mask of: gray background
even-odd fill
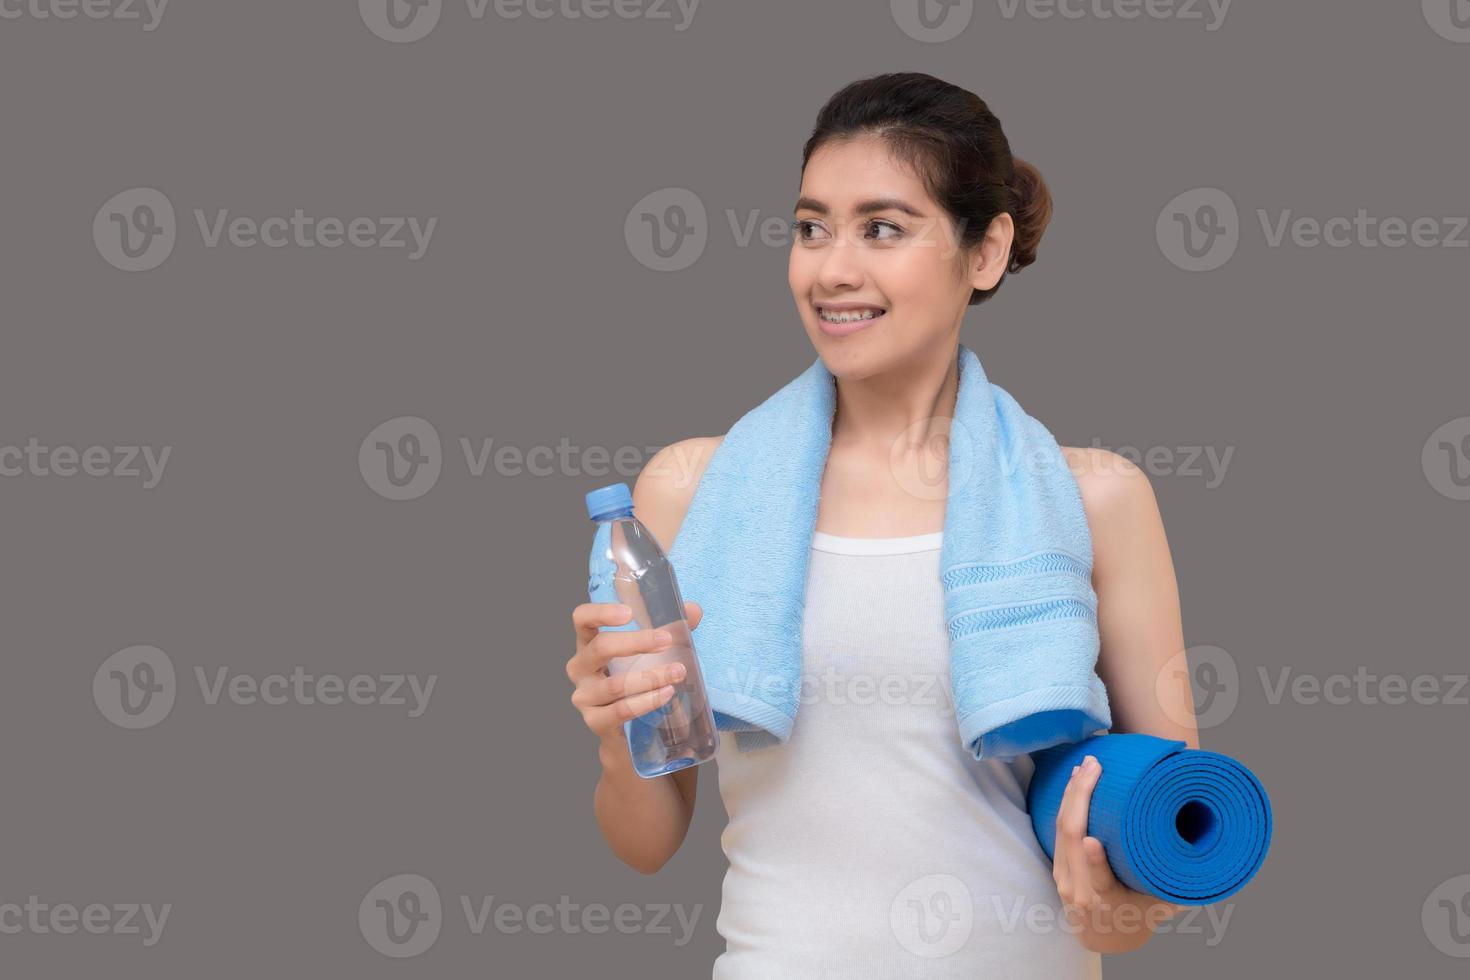
[[[27,474],[0,478],[5,682],[0,687],[5,772],[0,902],[173,903],[160,943],[115,935],[0,934],[0,972],[7,976],[643,976],[705,977],[717,952],[724,812],[708,765],[690,838],[658,876],[642,877],[611,856],[592,818],[596,743],[569,702],[570,609],[585,600],[586,490],[624,477],[562,466],[553,475],[469,474],[458,439],[518,446],[642,447],[718,433],[813,359],[785,282],[786,246],[736,245],[724,214],[789,217],[803,142],[824,99],[854,77],[924,69],[983,95],[1057,198],[1038,262],[971,315],[963,336],[997,380],[1069,445],[1235,448],[1223,483],[1169,471],[1153,477],[1178,572],[1187,643],[1224,647],[1239,667],[1238,708],[1202,738],[1254,768],[1276,804],[1275,846],[1216,947],[1180,933],[1104,963],[1108,977],[1245,977],[1301,969],[1425,977],[1463,976],[1464,963],[1431,944],[1420,911],[1439,884],[1466,872],[1465,706],[1269,703],[1256,672],[1447,674],[1463,672],[1469,503],[1437,491],[1420,458],[1431,431],[1469,413],[1465,248],[1269,247],[1255,213],[1449,217],[1470,213],[1464,104],[1470,48],[1435,33],[1418,4],[1236,3],[1218,31],[1178,19],[1008,18],[989,0],[956,39],[926,44],[901,31],[887,3],[701,4],[686,31],[667,20],[471,17],[461,0],[422,41],[397,45],[374,37],[352,4],[174,2],[154,32],[120,20],[0,19],[4,193],[0,445],[172,446],[163,481]],[[191,211],[287,216],[297,206],[314,216],[438,216],[430,250],[203,247]],[[299,666],[312,673],[438,674],[430,708],[205,704],[193,668],[265,675]],[[702,905],[696,935],[468,932],[459,895],[502,901]],[[379,880],[410,871],[433,880],[447,906],[439,940],[411,961],[380,956],[358,931],[357,905]],[[179,243],[158,269],[127,274],[104,261],[88,230],[105,200],[134,186],[160,189],[178,210]],[[131,732],[109,722],[89,692],[102,661],[134,643],[158,646],[178,669],[177,703],[161,724]],[[1171,197],[1199,186],[1224,189],[1240,209],[1239,249],[1215,272],[1184,272],[1166,260],[1154,224]],[[669,186],[694,190],[710,214],[709,246],[690,268],[661,274],[636,261],[622,228],[640,197]],[[366,434],[399,415],[429,419],[444,442],[438,484],[414,501],[385,500],[353,462]]]

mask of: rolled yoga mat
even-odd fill
[[[1104,734],[1032,753],[1035,768],[1027,797],[1033,828],[1048,858],[1054,857],[1057,815],[1072,769],[1091,753],[1103,768],[1090,800],[1088,835],[1098,838],[1116,878],[1131,889],[1183,905],[1205,905],[1227,898],[1245,885],[1261,867],[1269,847],[1272,824],[1270,801],[1260,781],[1240,762],[1215,752],[1188,749],[1186,742],[1139,734]]]

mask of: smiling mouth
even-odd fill
[[[887,312],[880,308],[867,308],[833,311],[819,305],[816,308],[819,319],[826,323],[839,324],[846,324],[871,321],[880,318]]]

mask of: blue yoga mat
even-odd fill
[[[1088,835],[1098,838],[1116,878],[1131,889],[1183,905],[1205,905],[1227,898],[1245,885],[1262,866],[1270,843],[1272,820],[1269,798],[1259,780],[1242,763],[1218,753],[1188,749],[1186,742],[1139,734],[1105,734],[1032,753],[1036,768],[1028,790],[1028,804],[1035,834],[1049,858],[1054,856],[1057,814],[1072,770],[1089,753],[1098,759],[1103,769],[1090,801]]]

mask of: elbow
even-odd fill
[[[624,858],[624,862],[641,874],[647,876],[655,875],[671,860],[682,844],[682,837],[664,848],[655,848],[654,853],[648,854],[634,855]]]
[[[652,876],[657,874],[667,862],[668,857],[649,859],[645,858],[633,859],[625,859],[625,863],[634,870],[645,876]]]

